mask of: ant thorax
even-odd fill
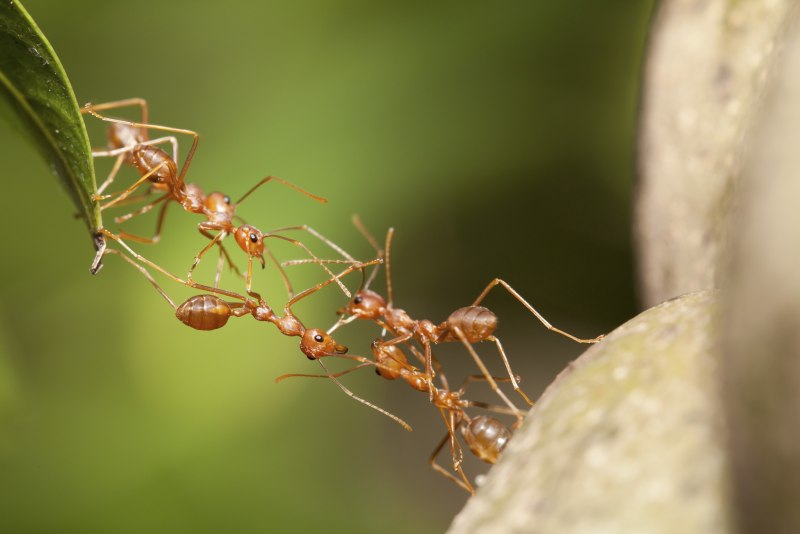
[[[414,329],[416,323],[405,310],[397,308],[387,308],[385,311],[385,319],[392,329],[398,333],[411,333]]]
[[[109,147],[113,149],[128,147],[132,147],[146,141],[148,137],[145,129],[126,124],[116,123],[111,123],[108,128],[108,132],[107,136],[109,141]],[[127,158],[130,159],[129,153]]]

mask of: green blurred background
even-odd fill
[[[322,206],[284,187],[268,184],[241,207],[240,214],[263,229],[307,222],[362,258],[373,252],[349,222],[356,212],[378,236],[395,226],[392,263],[396,303],[416,317],[442,320],[455,308],[470,303],[493,276],[505,278],[555,324],[586,338],[611,329],[636,313],[630,227],[635,125],[641,60],[653,1],[599,2],[592,0],[473,2],[263,1],[198,2],[29,0],[24,3],[58,52],[82,104],[142,95],[151,102],[151,121],[197,130],[203,136],[189,176],[207,191],[221,189],[236,198],[264,175],[276,174],[331,200]],[[253,532],[268,531],[383,532],[441,532],[468,496],[425,463],[444,431],[442,420],[423,395],[365,372],[346,381],[354,391],[409,420],[413,434],[346,397],[330,382],[297,379],[276,385],[272,380],[281,373],[318,371],[297,349],[297,342],[245,317],[216,332],[197,332],[183,326],[138,273],[112,256],[97,277],[87,273],[94,250],[82,224],[44,162],[9,126],[0,123],[0,141],[6,197],[0,311],[0,532]],[[498,332],[526,391],[534,397],[584,348],[548,332],[508,295],[498,290],[486,302],[502,319]],[[171,208],[161,244],[136,249],[181,275],[206,240],[194,230],[197,218]],[[345,297],[328,289],[296,309],[307,325],[330,325]],[[336,335],[356,353],[365,354],[378,329],[360,323]],[[462,348],[439,351],[452,378],[473,371]],[[274,272],[257,272],[256,287],[274,296],[283,294]],[[299,286],[321,280],[322,274],[308,266],[295,268]],[[496,374],[503,372],[490,346],[480,348]],[[90,123],[93,146],[104,145],[103,128]],[[164,281],[166,289],[179,301],[190,294]],[[215,261],[208,260],[199,276],[209,281]],[[149,232],[154,219],[149,217],[133,229]],[[485,470],[482,464],[468,463],[471,475]],[[279,249],[281,257],[298,257],[296,250]],[[224,285],[239,287],[226,272]],[[473,397],[491,398],[476,387]]]

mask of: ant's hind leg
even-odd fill
[[[125,154],[119,154],[108,176],[104,182],[97,189],[96,194],[92,196],[94,200],[99,200],[103,198],[101,196],[104,191],[114,180],[120,169],[123,162],[125,158]],[[93,157],[100,157],[96,156],[93,152]]]
[[[495,343],[502,360],[507,370],[511,384],[516,392],[521,395],[528,405],[533,406],[534,404],[526,394],[521,390],[516,376],[513,372],[507,357],[500,341],[496,336],[489,336],[485,339]]]
[[[460,328],[454,328],[453,332],[461,342],[473,359],[493,391],[497,394],[500,398],[514,413],[518,420],[522,420],[523,414],[513,403],[499,387],[482,360],[473,347],[469,342],[463,332]],[[512,377],[512,381],[516,386],[516,380]],[[510,370],[506,360],[507,368]],[[527,396],[523,395],[527,401]]]
[[[112,253],[120,257],[132,266],[141,272],[165,300],[169,303],[173,310],[178,309],[172,300],[155,280],[146,268],[140,265],[123,253],[115,249],[107,248],[105,252],[108,253]]]
[[[498,285],[502,286],[507,291],[515,298],[545,326],[549,330],[562,335],[578,343],[595,343],[604,338],[604,334],[593,338],[587,339],[579,338],[550,324],[547,320],[514,289],[506,282],[500,278],[495,278],[487,285],[472,305],[477,307],[492,289]]]
[[[135,190],[145,183],[149,181],[150,177],[159,171],[166,163],[162,162],[143,175],[127,189],[120,192],[107,195],[92,195],[92,200],[96,201],[113,197],[117,197],[115,199],[101,206],[101,210],[104,210],[115,205],[129,197]]]

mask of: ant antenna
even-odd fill
[[[330,373],[320,358],[317,360],[324,370],[326,375],[335,382],[338,387],[346,394],[352,398],[379,412],[388,417],[396,422],[406,430],[410,432],[412,431],[411,426],[401,419],[393,414],[357,396],[340,382],[335,376]]]
[[[275,379],[276,384],[281,382],[289,378],[327,378],[340,377],[368,366],[372,365],[372,362],[365,362],[356,366],[334,374],[317,374],[295,373],[285,374],[280,376]]]
[[[359,317],[356,315],[352,315],[345,317],[343,313],[339,318],[334,325],[331,326],[326,333],[330,335],[339,328],[352,322]]]
[[[385,250],[385,256],[387,292],[388,299],[387,302],[387,307],[391,308],[393,303],[393,295],[391,279],[390,260],[390,250],[391,242],[394,232],[394,228],[390,227],[387,232]]]

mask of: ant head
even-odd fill
[[[342,311],[354,316],[364,319],[373,320],[379,318],[386,305],[385,299],[377,293],[368,289],[362,289],[355,294],[354,297]]]
[[[343,354],[347,352],[348,348],[335,342],[333,338],[323,330],[317,329],[308,329],[303,333],[301,344],[301,349],[306,356],[312,360],[318,359],[324,356],[335,354]]]
[[[251,257],[255,257],[259,259],[263,268],[266,264],[263,256],[264,250],[263,233],[258,229],[250,225],[243,225],[235,229],[234,237],[241,249]]]
[[[389,380],[393,380],[399,378],[403,370],[408,368],[406,356],[398,346],[394,345],[384,345],[381,339],[373,341],[371,347],[375,360],[380,365],[376,367],[376,374]]]
[[[230,197],[220,192],[212,192],[205,198],[205,207],[210,211],[216,213],[221,213],[227,215],[229,219],[233,218],[235,211],[235,205],[233,205]]]

